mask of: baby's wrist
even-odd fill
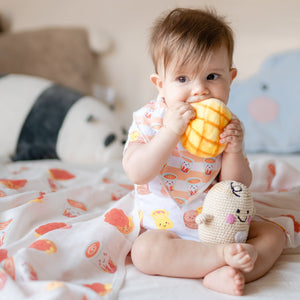
[[[166,132],[167,133],[175,136],[179,139],[182,135],[183,133],[178,132],[178,131],[173,128],[169,126],[164,124],[163,127]]]
[[[244,154],[243,149],[238,150],[234,151],[230,150],[232,151],[226,151],[225,149],[224,154],[234,156],[244,156]]]

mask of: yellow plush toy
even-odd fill
[[[226,105],[218,99],[211,98],[203,101],[192,103],[190,104],[194,107],[196,114],[196,118],[190,122],[184,134],[181,139],[181,143],[184,148],[191,153],[200,157],[214,157],[220,154],[225,149],[226,145],[219,142],[219,136],[223,129],[232,119],[232,114]]]

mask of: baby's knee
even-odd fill
[[[278,225],[274,223],[267,221],[261,221],[263,222],[258,222],[258,223],[254,231],[254,237],[260,237],[271,247],[283,248],[286,242],[286,235],[283,229]]]
[[[152,273],[151,268],[152,265],[153,267],[153,262],[155,254],[156,243],[153,239],[152,235],[147,232],[145,232],[137,238],[132,247],[131,252],[131,256],[133,263],[134,264],[136,268],[145,273],[150,274]]]
[[[278,246],[283,249],[286,243],[287,236],[286,233],[283,228],[276,224],[270,223],[270,224],[272,227],[271,233],[272,239],[273,244]]]
[[[132,261],[136,268],[143,272],[147,274],[154,275],[159,274],[162,267],[162,260],[165,255],[164,251],[168,248],[168,241],[177,236],[173,233],[168,231],[155,230],[147,231],[138,237],[134,243],[131,252]]]
[[[133,244],[131,251],[131,255],[132,261],[136,268],[140,270],[141,271],[145,272],[144,270],[144,266],[147,260],[147,258],[149,251],[149,246],[150,246],[146,239],[142,238],[142,236],[141,236],[137,238],[137,239]]]

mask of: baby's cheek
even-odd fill
[[[250,224],[251,220],[251,216],[249,216],[248,219],[248,224]]]
[[[234,215],[230,214],[226,217],[226,222],[230,224],[233,224],[235,222],[235,218]]]

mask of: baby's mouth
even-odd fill
[[[243,220],[238,216],[239,221],[243,223],[247,221],[247,217],[246,215],[245,220]]]
[[[202,98],[198,96],[192,96],[188,98],[186,102],[189,103],[199,102],[207,99],[208,98],[204,99],[206,98]]]

